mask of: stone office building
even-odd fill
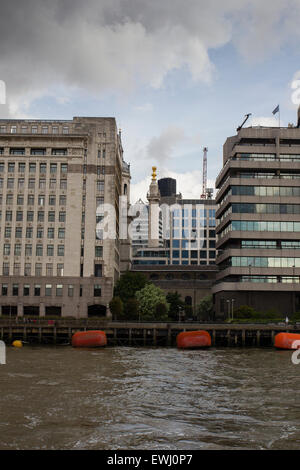
[[[121,137],[114,118],[76,117],[69,121],[15,120],[0,120],[0,213],[1,217],[0,246],[0,298],[1,314],[11,316],[34,315],[43,317],[49,315],[84,317],[106,313],[107,305],[112,296],[114,283],[119,277],[121,264],[125,270],[129,265],[129,244],[119,240],[119,195],[129,198],[130,178],[129,167],[123,159]],[[115,225],[116,235],[114,239],[105,238],[105,229],[99,227],[104,216],[104,204],[111,204],[116,214]]]
[[[245,304],[263,312],[274,309],[283,315],[288,315],[300,310],[300,172],[300,132],[299,119],[297,126],[290,125],[286,128],[252,127],[240,129],[236,135],[227,139],[224,146],[223,167],[216,181],[216,186],[219,190],[216,199],[218,205],[217,216],[217,247],[218,253],[217,262],[219,269],[213,291],[215,301],[216,315],[225,317],[235,308]]]

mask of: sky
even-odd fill
[[[71,119],[75,116],[114,116],[122,133],[124,159],[131,164],[131,198],[134,203],[139,197],[146,201],[146,194],[151,178],[151,166],[157,166],[158,177],[173,177],[177,179],[177,189],[186,198],[198,198],[202,192],[202,169],[203,147],[208,147],[208,187],[214,187],[214,181],[222,166],[222,147],[227,137],[233,135],[247,113],[252,113],[246,125],[279,126],[279,114],[273,115],[272,111],[280,104],[280,124],[285,126],[296,121],[298,103],[296,86],[300,87],[300,36],[300,0],[273,0],[269,3],[257,0],[152,0],[12,0],[1,3],[0,30],[0,78],[6,85],[6,104],[0,104],[0,118]]]

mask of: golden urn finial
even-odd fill
[[[157,175],[156,173],[157,167],[153,166],[152,169],[152,181],[156,181],[156,177]]]

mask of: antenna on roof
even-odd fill
[[[253,113],[248,113],[250,114],[246,114],[245,117],[244,121],[243,122],[236,130],[238,132],[240,131],[245,123],[252,114]]]

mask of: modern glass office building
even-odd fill
[[[262,312],[275,308],[279,313],[288,315],[300,310],[300,285],[299,281],[300,269],[300,131],[298,127],[290,126],[286,128],[252,127],[240,129],[237,135],[228,138],[224,144],[223,167],[216,181],[217,192],[216,200],[218,207],[216,215],[217,221],[217,262],[219,269],[216,283],[213,288],[216,313],[218,317],[226,317],[233,309],[242,305],[248,305]]]

